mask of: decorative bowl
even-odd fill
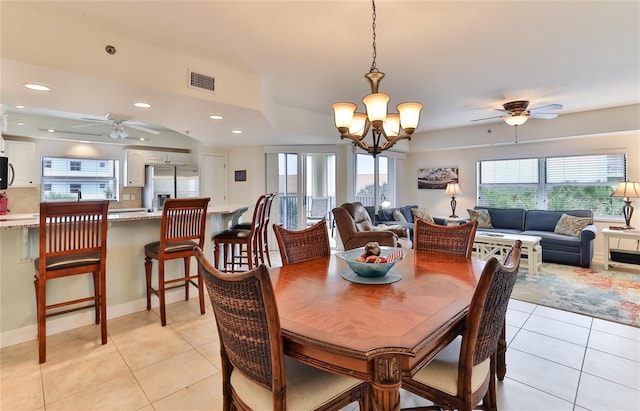
[[[387,274],[390,269],[394,266],[396,262],[403,259],[406,255],[404,251],[400,249],[392,247],[380,246],[381,251],[380,256],[385,257],[400,250],[400,256],[396,257],[392,262],[384,263],[370,263],[354,261],[364,253],[363,248],[359,248],[337,253],[337,256],[345,260],[351,270],[361,277],[381,277]]]

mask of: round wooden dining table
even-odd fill
[[[388,284],[361,284],[342,278],[351,271],[345,261],[334,254],[328,257],[270,269],[271,277],[277,301],[286,354],[313,366],[337,373],[353,376],[371,382],[373,409],[397,411],[400,407],[400,391],[402,375],[411,375],[460,334],[471,299],[485,262],[481,260],[434,252],[407,250],[406,257],[396,263],[390,272],[401,277],[398,281]]]

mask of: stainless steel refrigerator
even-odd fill
[[[145,185],[142,190],[142,207],[149,209],[161,209],[164,203],[167,198],[186,198],[199,196],[199,171],[197,167],[191,166],[178,166],[162,164],[145,166]]]

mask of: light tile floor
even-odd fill
[[[0,410],[220,410],[222,406],[218,335],[209,302],[206,314],[200,316],[197,299],[170,304],[167,308],[167,327],[161,327],[157,310],[145,311],[109,320],[108,325],[109,339],[107,345],[100,345],[99,326],[88,326],[50,336],[47,343],[47,363],[38,364],[37,340],[0,349]],[[498,383],[499,410],[608,410],[613,411],[640,410],[640,329],[511,299],[507,319],[507,375],[504,381]],[[429,404],[423,400],[403,391],[401,407]],[[358,408],[354,405],[347,410]]]

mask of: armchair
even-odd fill
[[[384,246],[412,248],[412,243],[409,237],[408,230],[404,227],[378,227],[374,226],[368,213],[363,205],[358,202],[353,203],[346,203],[332,210],[336,226],[345,250],[362,247],[369,242],[374,241]]]

